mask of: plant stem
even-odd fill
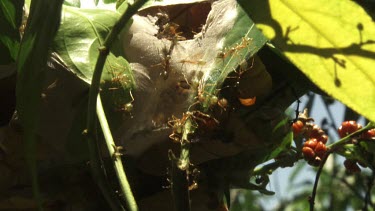
[[[102,130],[109,153],[110,156],[111,154],[113,159],[112,159],[115,171],[118,178],[121,190],[123,194],[123,198],[126,202],[127,203],[127,207],[129,207],[129,210],[138,210],[137,205],[132,192],[125,173],[121,159],[121,158],[115,154],[120,152],[116,152],[116,146],[112,136],[104,110],[101,100],[100,95],[98,95],[97,102],[97,113],[98,117]]]
[[[366,131],[375,127],[374,123],[371,122],[366,125],[366,126],[347,136],[332,144],[327,146],[328,150],[329,149],[326,154],[323,158],[319,167],[315,180],[311,197],[309,200],[310,206],[310,211],[313,211],[314,209],[315,199],[318,183],[320,176],[324,166],[330,154],[336,150],[336,149],[345,144],[353,137],[354,137]]]
[[[190,141],[188,140],[188,136],[189,134],[194,132],[192,129],[192,121],[190,115],[186,120],[184,126],[184,128],[181,140],[181,150],[178,167],[182,170],[186,170],[189,168],[190,162]],[[187,114],[185,115],[189,115],[191,114]]]
[[[191,113],[187,112],[182,119],[186,119],[183,122],[184,126],[183,133],[181,139],[181,150],[179,160],[175,157],[172,151],[169,151],[169,157],[171,161],[171,177],[172,195],[175,207],[175,210],[182,211],[190,211],[191,207],[190,203],[190,199],[188,175],[188,171],[190,163],[190,142],[188,136],[194,132],[193,120],[191,118]]]
[[[96,118],[96,106],[97,98],[99,91],[100,80],[105,62],[110,49],[117,36],[124,27],[125,25],[130,19],[147,0],[137,0],[133,5],[129,5],[124,13],[116,23],[106,38],[103,45],[99,49],[99,55],[96,64],[91,83],[89,94],[87,120],[87,127],[86,132],[88,140],[88,146],[90,154],[90,160],[91,168],[94,179],[98,184],[99,187],[113,210],[123,210],[122,206],[116,198],[114,193],[107,184],[106,177],[103,171],[98,149],[98,144],[97,144],[95,127],[97,119]]]
[[[171,162],[171,168],[170,172],[171,180],[171,192],[175,209],[177,211],[190,211],[190,199],[188,185],[187,171],[185,170],[181,170],[179,167],[179,158],[178,160],[170,149],[169,154],[169,158]]]
[[[312,211],[314,210],[315,198],[318,184],[321,173],[326,162],[328,158],[332,151],[329,150],[323,158],[321,162],[318,170],[316,176],[314,183],[312,194],[310,198],[309,199],[310,207],[310,211]]]

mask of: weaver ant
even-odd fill
[[[234,76],[230,76],[226,77],[229,79],[233,79],[237,80],[234,82],[234,88],[236,88],[239,95],[237,99],[238,99],[240,103],[244,106],[250,106],[255,104],[256,100],[256,96],[252,97],[246,98],[241,97],[242,93],[240,87],[240,83],[242,78],[248,71],[248,70],[252,68],[254,64],[254,56],[251,61],[251,65],[249,66],[247,61],[245,60],[243,60],[237,68],[233,71],[232,75],[235,74]],[[228,86],[224,88],[228,88],[233,86]]]
[[[168,136],[175,142],[180,142],[181,140],[182,135],[184,131],[184,126],[187,120],[190,118],[193,120],[193,126],[197,131],[194,133],[199,134],[208,133],[214,131],[219,125],[219,121],[207,114],[203,113],[199,111],[191,111],[193,112],[188,112],[184,113],[181,119],[179,119],[174,116],[172,116],[172,120],[168,120],[168,126],[172,128],[173,129],[172,134]],[[192,138],[190,141],[193,140]]]
[[[217,58],[221,58],[224,59],[229,56],[232,55],[239,53],[237,52],[239,51],[247,47],[249,47],[248,46],[252,40],[252,38],[244,37],[243,36],[241,42],[234,47],[230,48],[231,49],[224,48],[224,51],[220,51],[217,56]]]
[[[189,110],[194,106],[198,104],[203,104],[204,106],[208,104],[209,106],[210,107],[218,105],[220,107],[225,111],[228,105],[228,101],[224,98],[220,98],[220,99],[216,96],[212,94],[207,93],[204,89],[205,89],[205,86],[202,78],[201,80],[199,80],[197,88],[197,94],[195,98],[197,101],[190,105],[188,109]]]
[[[164,79],[164,80],[168,79],[169,74],[171,71],[171,64],[170,59],[171,61],[171,55],[175,45],[177,44],[177,40],[175,38],[171,43],[171,44],[168,50],[165,48],[163,48],[162,53],[162,62],[158,64],[150,66],[153,67],[158,66],[162,66],[164,70],[160,75],[162,75]]]

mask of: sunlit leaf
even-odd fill
[[[65,0],[64,3],[64,5],[76,7],[79,7],[77,8],[81,7],[81,0]]]
[[[247,11],[266,35],[273,41],[298,68],[318,86],[330,95],[339,100],[357,112],[374,121],[375,115],[373,111],[375,107],[375,76],[372,71],[375,64],[375,24],[363,9],[352,1],[347,0],[317,1],[273,0],[269,1],[254,0],[250,1],[240,1],[247,5],[257,5],[252,7],[247,7]]]
[[[216,95],[218,87],[221,87],[228,74],[234,71],[239,65],[248,60],[249,60],[249,67],[251,64],[250,58],[265,44],[267,40],[257,28],[251,19],[246,14],[240,6],[236,6],[234,10],[230,10],[226,11],[228,14],[232,12],[235,20],[231,30],[222,37],[218,37],[218,46],[221,46],[221,50],[217,52],[214,65],[211,67],[211,71],[207,72],[209,75],[204,83],[209,84],[213,84],[216,86],[204,86],[206,92],[211,94]],[[268,78],[268,74],[265,75],[261,73],[267,70],[258,68],[257,69],[253,69],[254,75],[260,75]],[[268,83],[267,78],[257,78],[257,86],[263,82]],[[207,99],[203,107],[207,109],[209,101]],[[247,87],[248,89],[252,89],[251,87]]]

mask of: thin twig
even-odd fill
[[[347,143],[352,138],[370,129],[374,128],[374,123],[369,122],[364,128],[363,128],[351,134],[328,146],[326,147],[329,148],[329,149],[326,154],[323,158],[320,165],[316,176],[312,193],[310,200],[309,198],[310,207],[310,211],[312,211],[314,210],[314,206],[316,193],[318,183],[320,176],[321,173],[325,163],[330,154],[340,147]]]
[[[131,210],[137,210],[137,206],[132,192],[124,170],[120,155],[117,154],[120,152],[116,152],[116,146],[112,136],[104,110],[101,100],[100,95],[98,95],[97,102],[97,113],[98,117],[102,130],[109,153],[112,157],[112,159],[115,171],[118,178],[121,190],[123,194],[122,195],[124,201],[126,201],[127,205],[130,209]]]
[[[311,197],[309,199],[310,207],[310,211],[312,211],[314,210],[315,198],[318,184],[321,173],[323,169],[324,165],[326,162],[328,158],[331,153],[330,149],[323,158],[321,162],[318,170],[316,176],[315,180]]]
[[[115,195],[108,185],[106,181],[106,177],[103,171],[102,166],[101,160],[98,151],[98,145],[95,136],[96,135],[95,126],[97,120],[96,115],[96,108],[97,98],[99,91],[100,80],[105,62],[110,49],[117,36],[124,27],[125,25],[130,19],[147,0],[137,0],[133,5],[129,5],[125,12],[116,23],[106,38],[103,45],[99,49],[99,55],[96,63],[95,68],[92,79],[89,94],[87,117],[87,128],[84,132],[87,134],[90,157],[91,170],[95,181],[97,182],[99,187],[113,210],[124,210],[116,197],[112,197]],[[130,211],[137,210],[137,208],[133,208],[129,207]]]

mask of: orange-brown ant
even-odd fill
[[[239,51],[249,46],[249,45],[252,40],[252,38],[244,37],[243,36],[241,42],[234,47],[227,49],[228,48],[224,48],[224,51],[220,51],[217,56],[217,58],[221,58],[224,59],[229,56],[237,54],[238,52]]]
[[[193,112],[187,111],[189,112],[184,113],[181,119],[179,119],[172,115],[172,119],[168,121],[168,126],[172,128],[173,129],[172,134],[168,136],[175,142],[180,142],[181,140],[182,135],[184,131],[184,126],[187,120],[190,118],[193,120],[193,128],[194,126],[197,130],[198,129],[197,133],[208,133],[214,131],[219,125],[219,121],[209,115],[199,111],[191,111]]]
[[[163,76],[164,80],[168,79],[169,74],[171,71],[171,64],[170,59],[171,61],[171,55],[175,45],[177,44],[177,39],[174,39],[171,43],[169,49],[163,48],[162,53],[162,59],[161,63],[154,65],[153,65],[150,67],[162,66],[164,70],[161,74]]]
[[[237,69],[233,71],[236,75],[234,76],[229,76],[226,78],[232,78],[236,79],[236,81],[234,85],[234,88],[236,88],[239,95],[238,99],[240,103],[244,106],[251,106],[255,104],[256,100],[256,96],[248,98],[243,98],[241,97],[240,82],[243,76],[247,71],[253,67],[254,63],[254,56],[251,61],[251,65],[249,66],[246,60],[243,60],[237,68]],[[228,88],[230,86],[228,86],[224,88]]]

